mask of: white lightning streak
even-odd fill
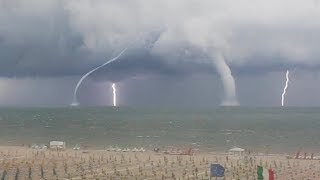
[[[286,93],[287,87],[288,89],[289,77],[289,70],[287,70],[286,73],[286,79],[285,86],[283,90],[281,101],[281,105],[284,106],[284,101]]]
[[[111,63],[119,58],[127,49],[126,47],[125,49],[121,51],[118,55],[118,56],[115,57],[101,65],[95,68],[87,73],[82,77],[81,78],[78,82],[75,88],[73,98],[73,104],[72,102],[71,106],[78,106],[79,104],[77,98],[77,94],[78,90],[84,79],[88,77],[91,74],[101,68]]]
[[[115,101],[117,101],[116,88],[115,83],[112,84],[113,94],[113,106],[116,107],[117,106],[117,102]]]

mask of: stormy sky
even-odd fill
[[[78,100],[83,106],[112,105],[112,94],[111,83],[116,81],[118,89],[118,104],[124,106],[157,106],[210,107],[222,105],[261,106],[280,106],[282,89],[285,81],[285,70],[290,70],[290,80],[285,102],[289,106],[320,106],[319,70],[320,66],[320,6],[317,0],[254,0],[120,0],[0,0],[0,106],[66,106],[72,102],[73,90],[81,76],[116,56],[124,49],[129,48],[118,60],[92,74],[82,84],[78,93]]]

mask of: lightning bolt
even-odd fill
[[[101,68],[108,65],[109,64],[117,60],[128,48],[126,48],[119,53],[121,54],[117,54],[119,55],[115,57],[101,65],[95,68],[87,73],[83,76],[81,78],[78,82],[74,90],[73,98],[73,102],[72,102],[71,106],[78,106],[79,104],[77,98],[77,93],[80,86],[85,79],[90,75]]]
[[[117,101],[116,94],[116,87],[115,83],[112,83],[113,95],[113,106],[116,107],[117,105],[116,99]]]
[[[288,89],[289,77],[289,70],[287,70],[286,73],[286,79],[285,86],[283,90],[281,101],[281,105],[284,106],[284,101],[286,93],[287,87]]]

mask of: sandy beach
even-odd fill
[[[260,165],[267,169],[272,169],[275,173],[275,179],[285,180],[320,179],[320,160],[295,159],[288,159],[284,156],[279,155],[267,156],[256,156],[252,155],[238,156],[226,155],[209,152],[198,152],[193,155],[169,155],[152,151],[140,152],[111,152],[104,150],[77,150],[67,149],[63,151],[49,150],[39,150],[22,147],[0,147],[0,161],[1,177],[5,179],[209,179],[210,172],[209,169],[211,163],[218,163],[225,167],[225,177],[219,179],[241,179],[252,180],[257,179],[257,166]]]

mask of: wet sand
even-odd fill
[[[267,169],[272,168],[275,173],[275,179],[284,180],[301,180],[305,179],[314,180],[320,179],[320,160],[308,160],[288,159],[284,156],[280,155],[268,156],[255,156],[251,155],[243,156],[235,156],[218,154],[211,152],[197,152],[194,156],[184,155],[169,155],[152,151],[140,152],[111,152],[104,150],[79,150],[77,151],[70,149],[64,151],[44,150],[38,150],[21,147],[0,147],[0,175],[6,179],[104,179],[209,179],[209,168],[211,163],[218,163],[222,165],[226,168],[225,178],[219,178],[228,180],[235,179],[253,180],[257,179],[257,165],[260,165]]]

